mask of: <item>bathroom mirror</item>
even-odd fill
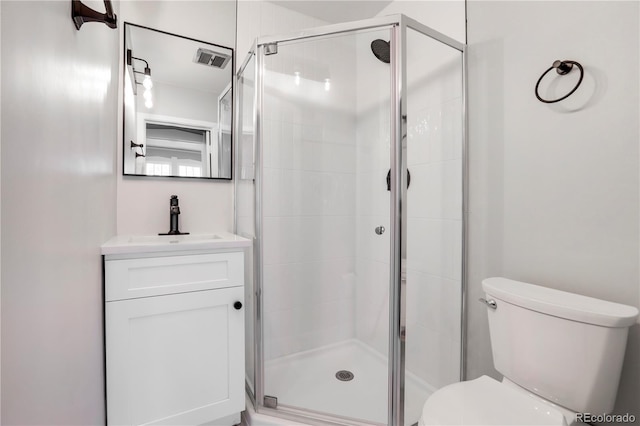
[[[123,175],[218,179],[231,179],[231,166],[232,110],[233,100],[232,74],[234,67],[233,49],[213,43],[205,42],[132,24],[125,22],[124,71]]]

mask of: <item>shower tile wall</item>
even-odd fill
[[[355,325],[357,338],[384,356],[388,355],[389,291],[389,267],[390,243],[388,231],[381,235],[375,234],[375,228],[382,225],[389,231],[389,193],[386,188],[386,175],[389,168],[390,114],[389,106],[390,92],[390,66],[376,59],[370,48],[371,42],[377,38],[388,40],[389,30],[382,33],[360,34],[357,39],[357,73],[359,77],[357,81],[358,104],[357,143],[357,216],[355,224],[357,249],[356,266],[356,321]]]
[[[408,165],[411,175],[411,186],[408,192],[407,293],[407,371],[425,382],[426,387],[436,388],[459,380],[461,269],[461,146],[462,136],[460,66],[451,58],[459,58],[459,54],[426,45],[420,38],[410,37],[407,63],[409,83],[408,110]],[[373,230],[380,224],[389,229],[389,192],[386,188],[386,175],[389,169],[389,66],[376,60],[368,47],[372,37],[362,36],[358,43],[357,66],[361,77],[358,81],[357,169],[356,336],[384,356],[388,354],[389,233],[378,236]],[[382,139],[383,144],[373,142]]]
[[[354,313],[355,199],[355,104],[353,90],[353,46],[338,39],[329,39],[324,41],[279,46],[279,54],[266,57],[264,113],[263,173],[264,253],[264,324],[265,360],[319,347],[354,337]],[[327,77],[330,82],[329,90],[324,89]]]

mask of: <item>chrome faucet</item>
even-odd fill
[[[189,234],[188,232],[184,233],[179,231],[178,219],[180,212],[179,201],[177,195],[172,195],[170,199],[170,231],[167,233],[161,233],[158,235],[185,235]]]

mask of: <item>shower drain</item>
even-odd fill
[[[343,381],[349,381],[353,380],[354,376],[355,375],[351,372],[346,370],[339,370],[335,375],[338,380]]]

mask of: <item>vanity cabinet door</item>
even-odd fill
[[[243,302],[244,287],[227,288],[110,302],[106,303],[106,333],[107,411],[109,425],[162,425],[197,425],[244,411],[245,406],[244,386],[244,308],[235,302]]]

